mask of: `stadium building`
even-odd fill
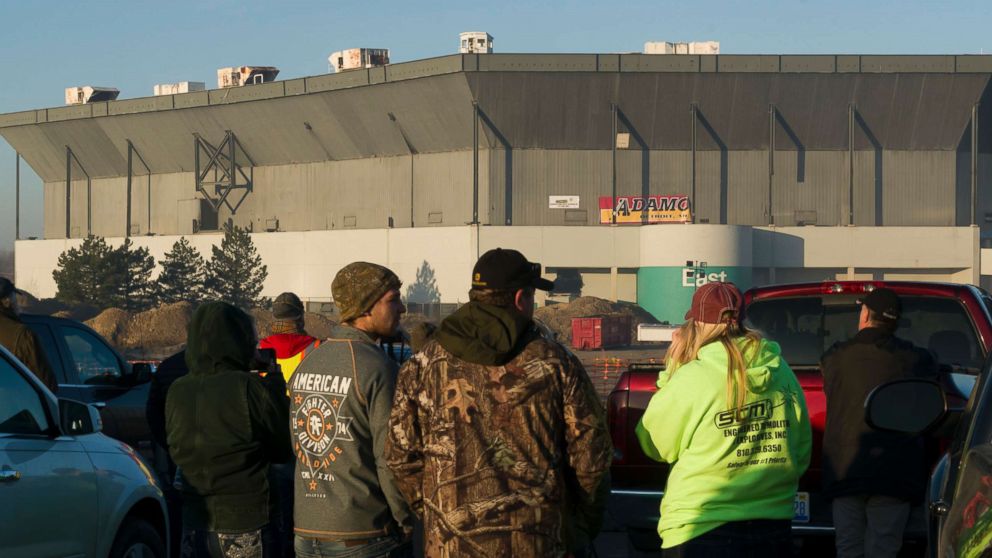
[[[679,321],[695,286],[719,278],[749,285],[842,278],[919,279],[981,284],[992,281],[992,254],[981,249],[984,236],[992,236],[992,56],[462,54],[304,78],[146,98],[106,101],[0,115],[0,133],[44,182],[44,238],[16,242],[17,285],[43,297],[54,295],[53,269],[59,254],[91,233],[119,243],[128,235],[158,258],[182,235],[207,255],[225,222],[248,227],[269,271],[265,295],[291,290],[314,302],[329,300],[332,274],[348,262],[361,259],[389,265],[409,284],[424,261],[433,268],[443,302],[466,301],[472,265],[479,253],[496,246],[517,248],[560,278],[560,297],[578,293],[637,302],[663,320]]]

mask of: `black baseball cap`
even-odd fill
[[[481,256],[473,268],[472,289],[492,289],[507,290],[531,287],[550,292],[554,287],[554,282],[541,277],[542,268],[541,264],[530,262],[517,250],[497,248],[488,251]]]
[[[902,309],[900,300],[898,296],[893,290],[884,287],[874,289],[863,298],[859,302],[870,309],[871,311],[885,319],[892,321],[897,321],[901,314]]]
[[[12,281],[4,277],[0,277],[0,300],[8,297],[15,293],[18,294],[26,294],[19,289],[16,289]]]

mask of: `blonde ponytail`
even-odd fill
[[[677,332],[675,338],[669,348],[666,357],[666,367],[671,378],[681,366],[697,359],[700,348],[715,342],[720,342],[728,354],[728,364],[726,388],[726,397],[728,409],[741,408],[745,404],[747,392],[747,363],[753,358],[761,340],[761,336],[756,332],[748,330],[736,322],[718,324],[702,323],[689,318]],[[738,344],[737,340],[742,337],[747,338],[743,344]]]

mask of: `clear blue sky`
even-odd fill
[[[242,0],[102,1],[72,2],[0,0],[0,113],[63,105],[65,87],[90,84],[118,87],[122,98],[150,96],[155,83],[192,80],[216,87],[216,68],[239,65],[273,65],[281,68],[280,79],[327,73],[326,56],[336,50],[361,46],[390,48],[393,63],[455,53],[459,31],[482,30],[494,35],[496,52],[639,52],[648,40],[718,40],[724,54],[766,53],[775,54],[837,53],[963,54],[992,53],[992,0],[920,1],[783,0],[685,1],[654,0],[543,2],[536,0],[437,2],[261,2]],[[0,140],[0,250],[11,249],[14,228],[14,151]],[[22,236],[42,236],[41,185],[31,169],[22,163]]]

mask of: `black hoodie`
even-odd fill
[[[250,316],[227,303],[211,302],[198,307],[189,326],[186,355],[189,374],[175,381],[168,393],[166,404],[166,424],[170,454],[181,470],[183,478],[183,522],[189,528],[234,532],[250,531],[269,523],[269,493],[267,475],[270,463],[285,463],[293,458],[288,423],[288,402],[282,375],[274,374],[262,380],[258,375],[248,372],[256,344],[256,336]]]

